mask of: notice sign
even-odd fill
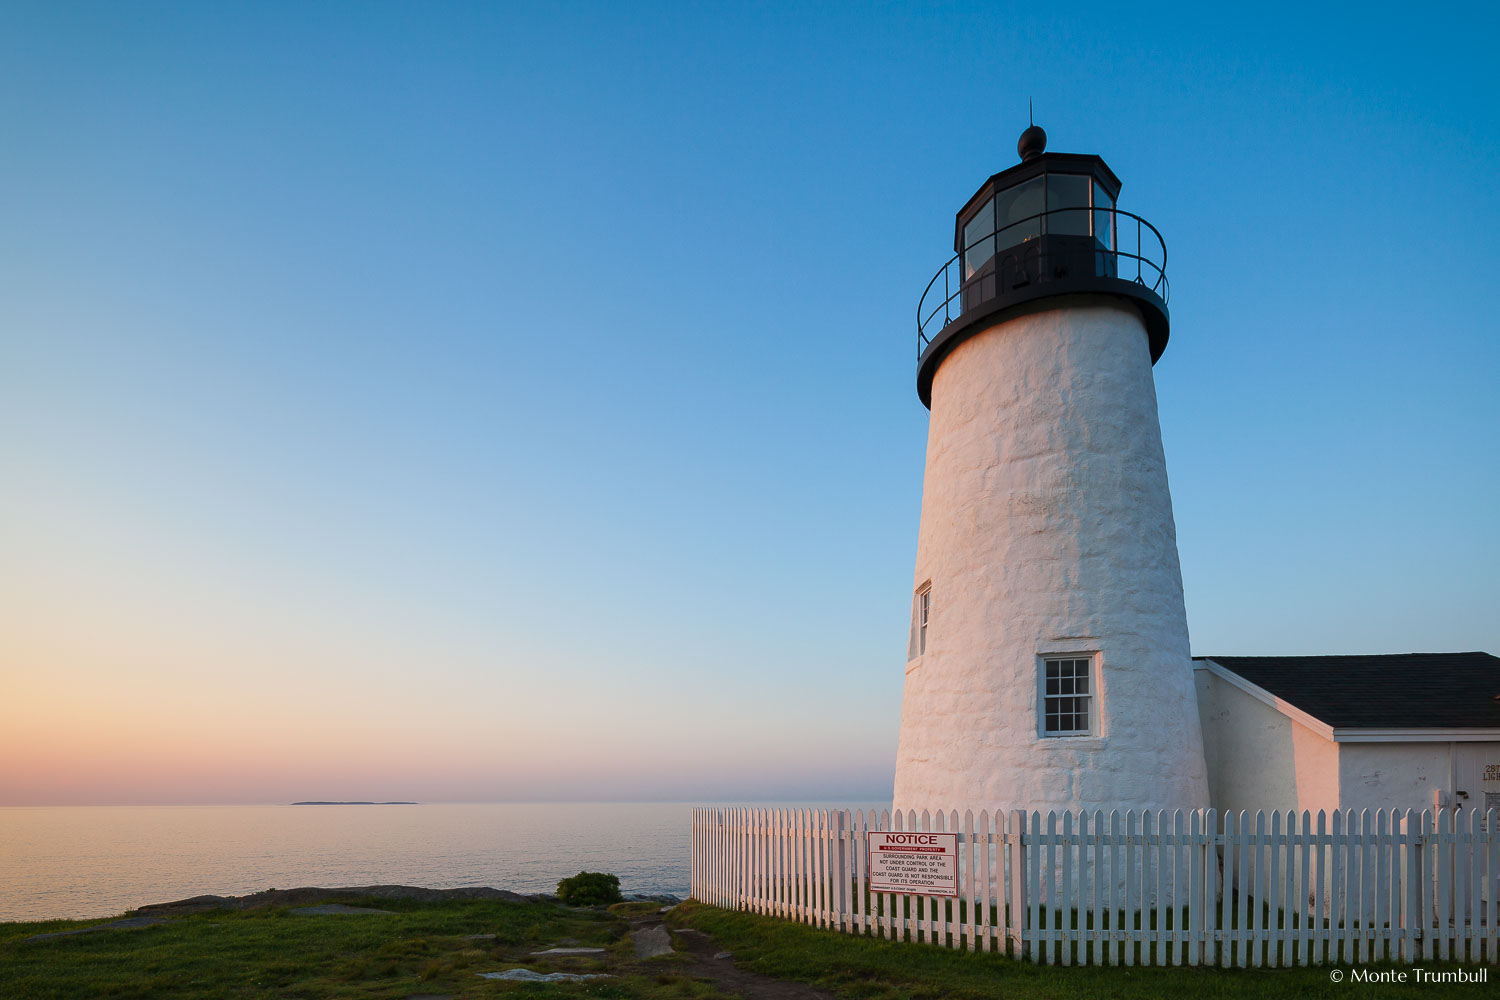
[[[869,832],[869,886],[871,891],[958,897],[957,833],[873,832]]]

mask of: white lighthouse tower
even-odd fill
[[[1047,153],[1045,132],[1033,125],[1020,136],[1021,163],[990,177],[956,215],[955,258],[934,278],[919,306],[918,394],[931,413],[894,796],[896,808],[1079,810],[1207,808],[1208,794],[1177,547],[1151,368],[1169,340],[1164,243],[1149,222],[1115,207],[1121,183],[1099,156]]]

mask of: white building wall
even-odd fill
[[[1434,791],[1441,791],[1447,795],[1451,789],[1451,744],[1447,742],[1417,743],[1413,742],[1340,743],[1340,782],[1342,791],[1341,808],[1356,810],[1398,809],[1430,810],[1434,808]]]
[[[1175,535],[1146,332],[1136,310],[1116,299],[1073,297],[1047,300],[1048,308],[1009,320],[962,343],[939,365],[934,382],[915,586],[931,582],[932,601],[926,652],[908,660],[894,795],[898,808],[1157,809],[1206,807],[1208,794]],[[1040,657],[1048,653],[1096,656],[1096,736],[1044,739],[1039,733],[1037,677]]]
[[[1320,809],[1331,812],[1340,807],[1341,775],[1340,746],[1202,667],[1195,670],[1212,805],[1217,810],[1239,812],[1306,810],[1314,814]]]

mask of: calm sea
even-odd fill
[[[690,806],[685,804],[427,804],[408,806],[298,806],[0,807],[0,921],[101,917],[146,904],[203,894],[240,895],[269,888],[402,884],[441,888],[487,885],[522,892],[554,891],[558,880],[584,869],[617,873],[624,892],[687,894],[689,878]]]

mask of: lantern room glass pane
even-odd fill
[[[1042,221],[1040,216],[1044,209],[1044,177],[1040,176],[998,193],[995,198],[998,234],[996,243],[1000,249],[1008,249],[1040,236]]]
[[[970,277],[995,255],[994,228],[994,202],[991,198],[964,227],[963,234],[965,261],[965,280]]]
[[[1050,234],[1085,236],[1089,235],[1089,193],[1091,178],[1085,175],[1049,174],[1047,178],[1047,204],[1046,231]]]
[[[1115,249],[1114,231],[1114,201],[1096,180],[1093,184],[1093,199],[1094,211],[1093,229],[1096,239],[1107,249]]]

